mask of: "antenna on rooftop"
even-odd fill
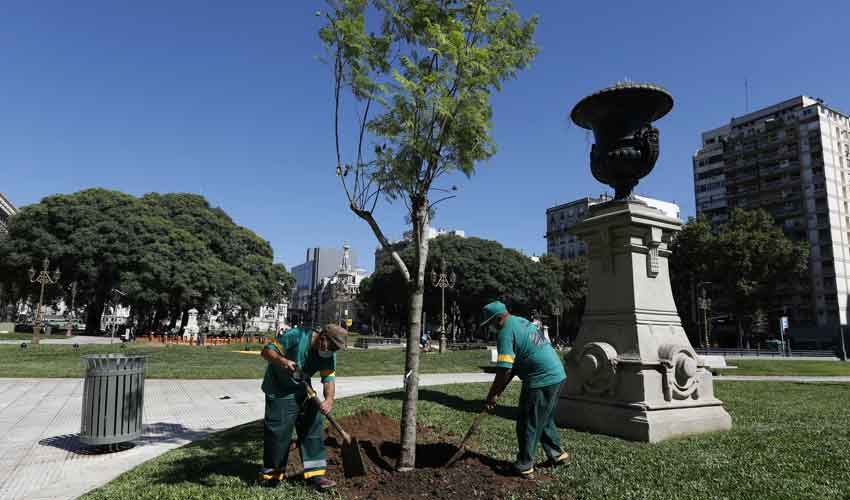
[[[750,109],[749,102],[749,93],[748,80],[749,79],[745,78],[744,87],[745,85],[745,113],[748,113]]]

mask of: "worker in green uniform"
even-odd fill
[[[280,334],[263,348],[262,356],[268,363],[261,389],[265,394],[264,443],[263,469],[260,474],[260,480],[265,486],[275,487],[284,479],[289,449],[294,427],[299,439],[305,480],[311,483],[317,490],[326,490],[335,486],[334,482],[326,478],[326,456],[323,433],[324,421],[323,415],[331,412],[334,403],[335,387],[336,351],[345,347],[346,330],[338,325],[329,324],[320,329],[294,328]],[[306,401],[306,389],[292,376],[298,368],[307,380],[318,371],[321,376],[324,399],[319,408],[311,402]]]
[[[489,411],[494,408],[499,397],[515,375],[523,381],[520,398],[516,430],[519,452],[509,472],[524,477],[533,477],[535,455],[538,443],[542,445],[549,464],[555,466],[569,463],[569,454],[562,449],[555,424],[555,412],[561,387],[566,377],[562,361],[543,333],[527,319],[511,315],[503,303],[496,301],[485,305],[482,326],[487,325],[491,333],[497,334],[497,372],[488,394],[485,404]]]

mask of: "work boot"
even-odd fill
[[[284,474],[274,469],[265,469],[260,472],[259,477],[259,481],[262,486],[270,488],[276,488],[284,478]]]
[[[566,465],[570,464],[570,455],[564,451],[558,456],[554,458],[550,458],[541,466],[548,467],[558,467],[562,465]]]
[[[520,469],[516,464],[512,464],[504,468],[502,472],[508,476],[519,477],[527,479],[534,479],[534,470],[533,466],[526,469]]]
[[[310,483],[316,490],[321,491],[325,491],[333,488],[336,486],[336,482],[327,478],[323,476],[317,476],[310,479]]]

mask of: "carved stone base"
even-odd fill
[[[567,427],[624,438],[629,440],[655,443],[671,438],[704,433],[730,430],[732,426],[731,419],[719,400],[716,405],[696,407],[687,406],[681,407],[667,407],[654,410],[649,410],[627,406],[618,406],[605,402],[598,402],[562,399],[557,413],[557,424],[562,427]]]
[[[566,358],[567,379],[559,401],[556,421],[560,425],[642,441],[655,442],[677,436],[730,429],[732,424],[730,417],[714,394],[711,374],[697,356],[682,327],[670,286],[668,259],[670,237],[681,228],[679,222],[644,204],[626,200],[593,206],[588,218],[572,230],[590,246],[589,287],[586,309],[575,345]]]

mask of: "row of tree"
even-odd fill
[[[804,279],[808,266],[809,249],[807,241],[794,241],[788,237],[769,214],[762,210],[747,211],[739,208],[732,211],[727,222],[716,226],[703,218],[692,218],[676,236],[671,246],[670,269],[673,292],[677,307],[691,339],[695,346],[701,344],[702,336],[696,325],[704,326],[698,302],[703,288],[711,300],[711,316],[728,318],[734,325],[734,338],[722,340],[726,344],[734,342],[740,347],[764,341],[776,332],[767,325],[775,324],[778,317],[788,312],[781,303],[793,295],[807,295],[810,280]]]
[[[735,209],[726,223],[714,226],[703,218],[692,218],[674,238],[671,244],[670,270],[674,297],[684,325],[693,344],[702,346],[704,321],[697,303],[703,288],[712,301],[709,317],[726,317],[734,327],[733,338],[721,339],[725,345],[762,343],[776,333],[769,327],[783,314],[782,297],[803,292],[809,284],[805,277],[809,255],[807,243],[790,240],[767,212]],[[457,277],[454,287],[446,290],[446,313],[453,329],[459,326],[464,335],[474,335],[483,304],[496,299],[504,301],[513,313],[548,317],[550,326],[554,325],[555,310],[559,310],[561,339],[574,339],[580,326],[587,288],[587,262],[583,259],[565,261],[546,255],[535,261],[494,241],[445,235],[432,240],[425,272],[426,281],[431,281],[432,272],[441,272],[443,261]],[[361,282],[358,304],[363,318],[377,325],[389,323],[395,331],[406,328],[410,312],[408,303],[399,299],[410,294],[410,286],[391,257],[385,253],[372,276]],[[423,310],[430,325],[439,325],[441,306],[441,289],[428,282],[424,292]],[[397,245],[393,247],[407,266],[413,265],[415,252],[413,245]],[[457,304],[460,314],[459,319],[452,314],[452,304]],[[712,340],[719,341],[716,330]]]
[[[515,250],[504,247],[495,241],[446,235],[431,240],[426,276],[429,282],[425,289],[423,309],[430,325],[439,325],[442,305],[441,289],[433,284],[432,273],[441,273],[444,261],[448,272],[456,275],[454,287],[446,289],[446,314],[450,316],[452,304],[457,304],[461,318],[452,318],[455,324],[460,323],[465,334],[474,335],[483,305],[492,300],[503,300],[512,312],[527,316],[536,315],[552,317],[557,306],[566,320],[561,331],[563,337],[573,337],[577,331],[578,321],[583,310],[586,287],[586,264],[584,260],[562,262],[555,257],[545,256],[536,261]],[[409,294],[409,286],[391,257],[387,256],[380,260],[374,274],[361,282],[359,301],[367,321],[376,315],[378,322],[389,321],[397,328],[404,328],[409,314],[409,303],[398,299]],[[415,249],[412,245],[406,245],[398,254],[408,266],[414,261]]]
[[[48,302],[61,298],[70,305],[70,282],[76,282],[76,303],[85,313],[87,334],[97,332],[106,302],[117,297],[111,290],[119,289],[126,294],[119,302],[132,306],[134,323],[143,330],[158,328],[166,320],[172,328],[193,307],[204,313],[218,314],[228,323],[244,328],[249,318],[263,305],[270,303],[291,287],[292,279],[282,264],[274,264],[271,245],[251,231],[238,225],[221,209],[212,207],[202,196],[182,193],[166,194],[150,193],[139,198],[120,192],[101,189],[89,189],[72,194],[48,196],[40,202],[23,208],[10,222],[8,238],[0,241],[0,283],[5,303],[22,300],[38,301],[38,293],[27,275],[30,267],[38,267],[45,256],[61,270],[63,285],[46,288]]]

